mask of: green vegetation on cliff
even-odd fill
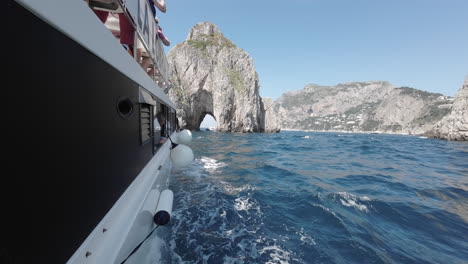
[[[187,40],[187,43],[191,46],[201,50],[205,50],[210,46],[217,46],[221,49],[225,47],[230,48],[235,47],[235,44],[234,44],[228,39],[224,37],[221,33],[217,32],[216,31],[213,35],[209,35],[205,34],[202,35],[203,39],[191,40]]]
[[[229,79],[232,86],[233,84],[234,89],[239,92],[245,91],[246,89],[243,82],[239,72],[238,72],[234,70],[230,70],[228,73]]]
[[[410,87],[409,87],[403,86],[405,87],[400,87],[395,89],[400,90],[400,94],[403,95],[410,95],[415,97],[430,98],[441,96],[443,96],[442,94],[438,93],[432,93],[425,91],[420,90]]]

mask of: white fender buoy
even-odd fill
[[[157,225],[163,225],[167,224],[170,220],[172,212],[173,201],[174,195],[172,191],[168,189],[167,189],[163,191],[162,191],[160,195],[159,200],[156,211],[156,213],[153,218],[154,223]]]
[[[194,158],[194,156],[193,152],[190,147],[183,145],[180,144],[171,150],[170,157],[172,162],[174,166],[175,167],[179,168],[187,166],[191,164]]]
[[[190,130],[185,129],[179,132],[178,133],[177,140],[178,142],[176,143],[186,145],[190,145],[192,140],[192,132],[191,134]]]

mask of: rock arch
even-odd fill
[[[211,116],[216,122],[217,122],[217,121],[212,112],[203,112],[200,121],[201,119],[199,126],[198,125],[199,129],[201,127],[201,123],[202,123],[206,116],[207,115]]]
[[[207,114],[211,115],[216,121],[217,119],[214,113],[213,98],[212,93],[205,90],[200,90],[193,94],[191,99],[192,103],[190,109],[186,109],[189,111],[185,115],[185,121],[187,129],[199,131],[200,129],[200,125]]]
[[[168,94],[177,106],[180,127],[199,131],[201,122],[206,114],[211,114],[217,123],[217,130],[224,132],[265,132],[265,112],[262,100],[259,94],[259,86],[258,75],[255,70],[253,59],[244,51],[236,46],[221,33],[216,25],[206,22],[195,25],[184,42],[177,45],[170,51],[168,56],[170,76],[173,85]]]

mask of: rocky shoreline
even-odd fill
[[[191,28],[185,41],[178,44],[170,50],[168,57],[172,88],[166,91],[177,106],[180,127],[198,131],[202,121],[207,114],[213,116],[217,123],[216,130],[222,132],[258,132],[277,133],[282,130],[348,133],[368,133],[424,136],[449,140],[468,141],[468,77],[455,98],[436,93],[432,93],[408,87],[396,87],[386,81],[351,82],[330,86],[314,84],[307,85],[301,90],[287,92],[275,101],[259,96],[260,81],[251,56],[224,36],[216,25],[207,22],[197,24]]]
[[[309,130],[291,129],[282,129],[282,131],[288,131],[307,132],[311,132],[330,133],[334,133],[353,134],[384,134],[393,135],[412,136],[416,136],[421,137],[426,135],[422,134],[412,134],[406,133],[392,132],[372,131],[351,131],[331,130]]]
[[[302,90],[287,92],[274,102],[273,108],[281,123],[282,130],[292,130],[322,132],[353,133],[365,133],[407,135],[438,138],[452,140],[466,140],[466,134],[468,130],[466,116],[468,112],[466,88],[462,88],[455,98],[440,94],[427,92],[408,87],[395,87],[386,81],[370,81],[368,82],[355,82],[339,84],[335,86],[325,86],[314,84],[308,85]],[[448,132],[448,136],[443,135]]]
[[[461,87],[456,96],[453,104],[452,111],[439,122],[429,131],[425,135],[429,137],[453,141],[468,141],[468,76],[466,76],[463,86]]]

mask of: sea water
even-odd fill
[[[175,195],[173,217],[168,226],[160,227],[152,240],[159,240],[157,252],[162,263],[468,263],[468,143],[454,142],[398,135],[296,132],[282,132],[278,134],[251,134],[194,132],[192,147],[196,158],[191,166],[184,169],[173,170],[170,186]]]

